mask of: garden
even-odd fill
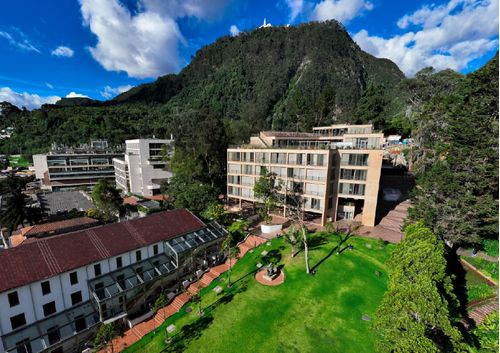
[[[291,257],[291,249],[282,238],[277,238],[258,247],[238,261],[231,270],[231,287],[227,288],[227,277],[223,275],[201,291],[201,305],[204,315],[200,318],[196,303],[191,302],[185,305],[180,312],[169,318],[157,329],[126,349],[126,352],[239,352],[374,352],[375,334],[369,329],[377,307],[387,287],[387,270],[384,264],[395,246],[377,240],[332,233],[316,233],[309,237],[309,262],[313,275],[306,274],[303,252],[299,252],[295,257]],[[256,282],[254,277],[259,264],[264,266],[271,262],[286,273],[286,281],[279,286],[269,287]],[[165,329],[172,325],[176,327],[170,334]],[[214,290],[217,286],[224,289],[218,294]]]

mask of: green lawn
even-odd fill
[[[370,322],[361,319],[364,314],[373,318],[376,308],[382,297],[387,285],[387,270],[384,265],[395,246],[367,238],[353,237],[341,245],[342,250],[348,243],[354,246],[353,250],[346,249],[338,256],[334,250],[340,239],[335,235],[315,234],[311,242],[316,244],[310,252],[311,268],[317,265],[315,276],[305,275],[303,252],[291,259],[289,245],[285,246],[282,239],[275,239],[270,246],[264,244],[252,253],[247,255],[234,266],[231,277],[236,281],[232,288],[218,295],[212,290],[217,285],[225,286],[225,275],[202,291],[202,300],[205,316],[198,320],[195,307],[192,313],[181,312],[168,319],[156,335],[151,333],[125,351],[130,352],[236,352],[240,353],[251,352],[357,352],[374,352],[374,334],[369,330]],[[269,260],[259,255],[264,249],[281,259],[286,276],[285,283],[277,287],[263,286],[255,281],[254,272],[258,261],[266,265]],[[164,341],[165,336],[163,328],[172,323],[177,327],[171,344],[166,348]]]
[[[32,165],[27,159],[20,155],[12,155],[10,156],[9,157],[9,165],[14,168],[17,167],[27,167]]]
[[[479,300],[488,298],[493,297],[496,293],[496,289],[488,284],[481,278],[475,274],[470,271],[466,271],[466,282],[468,302],[474,302]]]
[[[462,256],[462,258],[466,260],[468,262],[475,267],[485,275],[493,279],[494,281],[498,283],[499,277],[499,263],[497,262],[492,262],[482,259],[478,257],[474,257]]]

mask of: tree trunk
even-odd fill
[[[307,235],[304,227],[302,227],[303,237],[304,249],[305,261],[306,269],[306,273],[309,274],[310,272],[308,254]]]

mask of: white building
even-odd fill
[[[124,158],[115,158],[113,162],[115,170],[115,178],[117,187],[125,192],[145,196],[151,196],[160,194],[160,187],[162,182],[168,180],[172,177],[172,173],[167,170],[167,166],[162,154],[162,149],[166,144],[168,150],[172,152],[174,140],[170,139],[156,139],[144,139],[126,140],[126,150]]]
[[[219,248],[226,231],[216,223],[205,224],[187,210],[181,209],[160,213],[134,220],[101,226],[37,240],[0,252],[0,353],[42,352],[81,352],[87,341],[92,340],[100,322],[125,321],[130,326],[151,313],[149,306],[162,291],[168,294],[176,292],[183,280],[194,277],[219,261]]]
[[[101,140],[91,141],[91,145],[81,145],[77,147],[72,147],[53,145],[50,151],[44,154],[37,154],[33,155],[33,159],[36,178],[41,181],[41,188],[52,191],[65,190],[70,190],[82,187],[93,187],[100,179],[114,179],[114,173],[113,158],[118,158],[123,156],[123,146],[109,147],[107,141]]]

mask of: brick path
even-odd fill
[[[125,331],[123,336],[115,338],[113,341],[114,352],[119,352],[138,341],[147,334],[158,327],[169,317],[180,311],[183,306],[202,288],[207,287],[214,280],[229,269],[229,262],[227,262],[209,269],[200,279],[189,286],[186,291],[176,296],[171,303],[158,311],[153,318],[140,323]],[[249,235],[243,242],[239,244],[240,252],[238,258],[243,257],[249,251],[255,247],[265,243],[267,240],[255,235]],[[111,353],[111,345],[109,347],[98,352],[100,353]],[[234,265],[236,261],[232,260],[231,264]]]
[[[498,298],[496,295],[494,298],[490,298],[474,304],[468,308],[468,314],[469,318],[473,321],[476,326],[483,322],[486,317],[490,314],[494,312],[499,310]],[[471,327],[470,326],[471,322],[467,320],[461,320],[462,324],[467,328]]]

